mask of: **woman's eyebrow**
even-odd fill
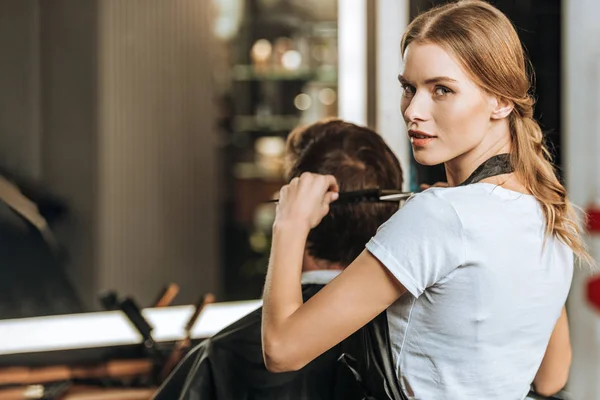
[[[455,83],[458,81],[454,79],[446,76],[438,76],[436,77],[429,78],[424,81],[425,84],[432,84],[436,83],[445,82]],[[399,82],[404,84],[409,82],[403,75],[399,74],[398,77]]]
[[[437,83],[444,82],[456,83],[457,82],[455,79],[445,76],[437,76],[439,77],[434,77],[426,79],[424,82],[427,84]]]

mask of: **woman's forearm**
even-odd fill
[[[290,346],[281,339],[289,339],[290,335],[286,330],[286,321],[303,303],[301,287],[301,273],[304,250],[309,229],[307,225],[300,222],[285,222],[274,225],[271,252],[264,290],[262,331],[263,339],[263,352],[267,367],[272,370],[289,369],[289,366],[281,366],[282,358],[285,358],[284,352]]]
[[[304,355],[312,353],[299,345],[303,337],[314,332],[310,327],[321,323],[318,312],[313,312],[302,318],[294,318],[303,304],[301,285],[301,270],[307,237],[310,229],[316,227],[328,212],[330,203],[337,200],[339,188],[334,176],[303,173],[301,177],[292,179],[289,184],[281,187],[273,231],[270,260],[264,289],[262,325],[262,349],[266,367],[272,371],[282,371],[300,368],[311,359]],[[317,344],[313,353],[317,354],[320,348]]]
[[[543,360],[534,380],[534,385],[537,392],[542,395],[549,396],[557,393],[565,386],[568,379],[572,356],[567,315],[564,307],[561,314],[556,324],[552,334],[545,354]]]

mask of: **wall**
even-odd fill
[[[595,0],[572,0],[563,2],[564,11],[563,62],[564,69],[563,90],[565,97],[563,102],[565,159],[566,182],[570,196],[575,204],[585,207],[600,193],[600,183],[597,178],[600,174],[599,154],[600,126],[597,122],[597,117],[600,113],[600,98],[597,93],[600,86],[600,50],[597,43],[600,38],[600,26],[597,21],[600,10],[600,3]],[[574,357],[568,389],[575,399],[591,400],[600,398],[600,314],[589,307],[584,300],[584,286],[589,274],[583,270],[578,270],[575,276],[568,305],[573,345]],[[600,240],[596,237],[589,237],[590,251],[600,261]]]
[[[378,0],[377,4],[376,45],[377,49],[376,78],[376,87],[377,121],[376,128],[399,159],[403,169],[404,181],[404,190],[410,190],[411,151],[404,120],[400,108],[402,92],[401,86],[397,79],[398,75],[401,71],[401,64],[400,43],[402,35],[408,24],[409,18],[409,0]]]
[[[27,178],[38,178],[40,171],[40,152],[39,81],[39,9],[37,0],[22,0],[18,1],[0,1],[0,8],[0,165],[17,174]]]
[[[338,55],[338,96],[339,100],[338,111],[339,117],[351,122],[372,127],[381,135],[400,160],[404,175],[405,189],[409,190],[410,162],[411,152],[404,122],[400,111],[401,87],[397,80],[401,67],[400,40],[408,22],[410,0],[379,0],[373,3],[367,0],[338,0],[338,40],[339,44]]]
[[[172,280],[182,287],[182,301],[194,301],[204,291],[218,291],[218,225],[215,136],[212,103],[210,2],[191,0],[104,0],[99,2],[100,9],[99,74],[99,216],[99,269],[98,282],[101,288],[113,288],[134,293],[146,304],[152,300],[164,284]]]
[[[42,129],[41,144],[42,182],[68,202],[69,211],[68,218],[56,228],[58,237],[69,253],[68,271],[79,290],[83,301],[90,307],[97,307],[95,274],[98,266],[96,259],[96,230],[99,218],[97,211],[97,121],[96,116],[97,98],[97,13],[95,1],[65,0],[40,1],[40,37]]]

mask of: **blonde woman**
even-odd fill
[[[538,123],[532,118],[534,106],[523,48],[512,24],[500,11],[484,1],[457,1],[429,11],[414,19],[402,38],[403,69],[399,78],[404,91],[401,106],[416,160],[423,165],[445,164],[449,187],[434,187],[416,195],[381,228],[358,257],[339,276],[306,303],[302,301],[300,281],[303,253],[308,232],[328,213],[330,203],[337,199],[338,185],[333,177],[306,173],[282,188],[275,222],[271,258],[264,291],[263,332],[263,356],[268,369],[275,371],[296,370],[344,339],[387,308],[392,357],[401,389],[409,399],[525,399],[532,383],[539,394],[549,395],[559,391],[567,381],[571,356],[565,303],[571,282],[575,256],[588,261],[575,214],[564,189],[556,177]]]

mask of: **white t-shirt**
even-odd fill
[[[544,355],[550,336],[567,297],[573,275],[573,253],[569,247],[554,237],[547,238],[544,246],[544,217],[540,206],[534,197],[508,190],[492,184],[480,183],[462,187],[430,189],[414,196],[388,221],[383,225],[367,245],[367,249],[384,264],[409,292],[387,310],[394,361],[402,389],[410,399],[497,399],[508,400],[525,398]]]

